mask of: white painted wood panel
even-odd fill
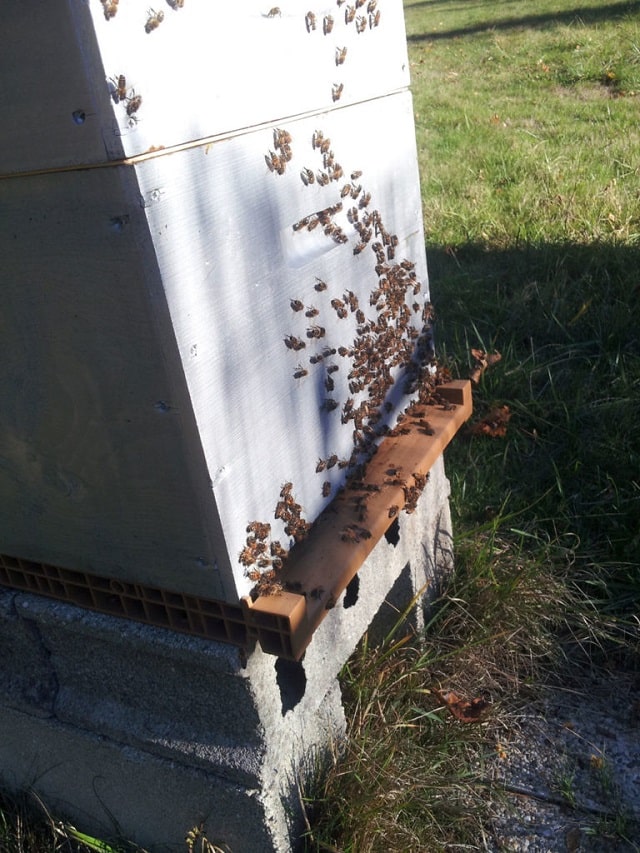
[[[236,558],[246,538],[245,525],[254,519],[272,523],[274,537],[289,545],[282,523],[273,518],[282,482],[291,482],[306,519],[313,520],[331,498],[322,496],[323,483],[332,482],[331,496],[348,472],[337,467],[316,474],[317,459],[331,457],[349,458],[353,448],[353,421],[340,422],[345,401],[367,398],[348,389],[354,359],[334,354],[313,365],[309,362],[328,348],[351,347],[358,335],[356,313],[339,318],[330,301],[352,290],[368,320],[378,317],[369,297],[379,286],[374,236],[357,256],[353,251],[361,241],[347,214],[354,207],[361,219],[377,210],[388,231],[398,236],[395,260],[410,259],[422,284],[421,292],[407,301],[420,307],[412,312],[412,325],[421,329],[423,301],[428,298],[411,97],[405,92],[348,108],[288,122],[281,128],[290,134],[292,157],[281,176],[268,170],[264,156],[274,149],[273,128],[149,160],[137,169],[177,342],[239,591],[250,587]],[[323,173],[323,156],[311,143],[318,129],[331,141],[331,148],[345,175],[340,180],[306,186],[300,176],[304,168]],[[323,233],[323,227],[294,230],[294,225],[315,212],[341,206],[331,220],[343,230],[344,244]],[[306,344],[297,352],[285,346],[287,334]],[[355,198],[340,196],[345,186],[361,187]],[[314,325],[326,330],[321,339],[308,337]],[[292,311],[291,300],[301,301],[306,310]],[[310,306],[318,309],[317,318],[304,316]],[[318,278],[327,283],[326,291],[316,292]],[[326,400],[336,400],[336,410],[326,411]],[[329,377],[335,386],[330,392],[324,384]],[[380,346],[380,337],[373,334],[373,346]],[[308,375],[294,378],[300,369]],[[328,374],[330,364],[339,369]]]
[[[280,14],[269,16],[270,5],[254,0],[221,3],[210,0],[187,0],[175,11],[166,0],[155,0],[156,20],[162,15],[162,22],[149,32],[149,0],[121,0],[114,17],[106,18],[102,0],[59,0],[37,5],[18,3],[5,10],[0,68],[3,81],[11,81],[0,90],[0,107],[6,120],[0,144],[0,174],[116,159],[217,135],[230,133],[287,117],[354,103],[408,86],[409,76],[401,0],[368,0],[363,6],[311,1],[307,7],[294,0],[280,5]],[[124,75],[126,97],[118,100],[116,84]],[[309,9],[315,16],[315,29],[307,25]],[[73,122],[73,114],[83,115],[81,124]],[[134,98],[142,99],[134,113]]]
[[[253,586],[239,560],[250,521],[268,522],[285,549],[293,539],[274,514],[283,483],[288,483],[305,519],[313,522],[352,469],[317,462],[334,458],[354,461],[354,422],[348,411],[374,399],[389,424],[406,404],[399,366],[390,371],[397,380],[374,394],[376,369],[408,359],[428,295],[417,162],[401,0],[369,0],[358,7],[332,2],[312,7],[316,24],[294,3],[269,16],[269,4],[187,1],[175,11],[165,2],[158,27],[150,27],[148,2],[122,0],[107,21],[101,1],[70,3],[49,5],[38,22],[23,7],[10,10],[10,32],[21,36],[1,63],[19,63],[19,47],[33,29],[36,46],[69,83],[60,94],[50,69],[31,61],[22,92],[4,91],[6,111],[17,119],[0,143],[0,174],[86,165],[86,169],[0,179],[0,250],[3,258],[0,392],[6,405],[0,415],[0,552],[234,602]],[[394,277],[405,282],[392,311],[382,291]],[[61,126],[77,103],[85,121]],[[127,76],[122,98],[114,97],[118,75]],[[357,348],[367,346],[368,355],[358,363]],[[43,21],[58,38],[40,32]]]
[[[162,291],[150,237],[146,230],[133,169],[116,168],[0,181],[0,253],[2,257],[0,331],[0,552],[77,569],[217,597],[234,597],[223,549],[215,547],[217,520]]]

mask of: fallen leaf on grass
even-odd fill
[[[453,716],[461,722],[468,723],[474,723],[481,722],[483,718],[483,714],[489,706],[488,700],[481,698],[475,698],[471,700],[464,699],[453,691],[443,691],[435,690],[433,691],[444,704]]]
[[[473,435],[485,435],[491,437],[504,437],[506,434],[507,425],[512,415],[508,406],[504,405],[505,406],[495,407],[481,420],[473,424],[469,428],[469,432]]]
[[[493,366],[501,360],[501,354],[497,352],[489,354],[479,349],[471,348],[471,354],[474,360],[474,366],[470,374],[470,379],[474,384],[478,384],[482,375],[487,368]]]

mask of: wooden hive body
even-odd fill
[[[324,2],[313,10],[315,22],[293,3],[274,12],[254,0],[224,4],[194,0],[148,8],[148,0],[120,0],[115,17],[107,18],[108,3],[43,3],[36,16],[21,3],[9,9],[3,25],[8,48],[0,58],[3,79],[16,81],[0,94],[10,122],[0,142],[0,251],[2,255],[2,411],[0,415],[0,553],[235,603],[253,586],[239,560],[251,520],[271,523],[272,537],[288,549],[292,539],[273,515],[286,482],[308,522],[314,520],[341,486],[351,468],[317,463],[335,458],[354,462],[354,422],[345,407],[371,402],[391,426],[408,401],[401,377],[423,323],[428,291],[415,141],[401,1],[380,0],[359,6]],[[404,277],[403,311],[386,303],[383,265]],[[388,383],[374,394],[376,363],[389,366]]]

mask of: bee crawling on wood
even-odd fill
[[[131,90],[131,94],[125,99],[127,100],[126,113],[130,119],[130,123],[136,122],[137,118],[135,115],[139,109],[142,103],[142,98],[140,95],[136,95],[134,90]]]
[[[113,99],[116,104],[127,99],[127,86],[125,74],[121,74],[116,77],[110,79],[111,84],[113,85],[112,96]]]
[[[291,335],[287,335],[284,339],[285,344],[288,348],[293,350],[298,351],[306,347],[306,343],[303,341]]]
[[[108,21],[116,15],[118,10],[118,0],[101,0],[105,19]]]
[[[157,28],[164,19],[164,11],[157,12],[153,9],[149,9],[148,14],[149,16],[145,25],[145,32],[150,33]]]

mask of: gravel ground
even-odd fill
[[[495,814],[484,843],[485,850],[539,853],[601,853],[640,851],[640,677],[636,675],[606,673],[575,681],[569,686],[549,690],[511,723],[495,729],[496,751],[488,766],[488,778],[507,790],[495,803]]]

